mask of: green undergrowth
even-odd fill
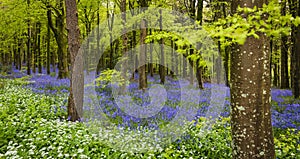
[[[177,158],[231,158],[231,139],[229,118],[224,118],[220,119],[209,129],[205,131],[202,129],[205,118],[200,118],[196,125],[191,123],[185,134],[179,139],[165,146],[160,149],[154,149],[143,153],[125,152],[117,150],[101,142],[101,136],[110,135],[120,135],[111,131],[103,131],[101,135],[95,135],[82,123],[77,122],[73,123],[65,120],[62,117],[66,116],[66,111],[58,108],[65,103],[66,96],[48,96],[41,94],[36,94],[21,86],[25,84],[24,79],[19,79],[15,80],[0,80],[0,97],[0,158],[109,158],[113,159],[118,158]],[[276,153],[278,158],[300,158],[300,148],[299,143],[300,133],[290,130],[276,130],[274,134],[275,135]],[[121,143],[126,142],[127,138],[119,136],[117,142]]]

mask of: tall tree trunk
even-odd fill
[[[36,69],[37,65],[36,66],[37,62],[37,35],[36,22],[33,29],[33,47],[32,45],[33,53],[32,59],[33,67],[33,71],[34,75],[36,73]]]
[[[68,57],[67,44],[67,40],[65,36],[65,28],[64,15],[65,15],[64,11],[64,7],[63,0],[60,0],[60,8],[62,13],[56,18],[58,33],[57,41],[58,45],[58,54],[60,55],[59,64],[59,69],[58,78],[60,78],[60,79],[69,77],[68,62]]]
[[[146,52],[145,48],[146,50],[144,43],[145,43],[146,33],[146,21],[143,19],[141,22],[141,29],[140,42],[141,46],[140,47],[140,53],[139,62],[144,65],[142,65],[140,66],[138,70],[139,74],[139,89],[142,89],[144,92],[147,87],[146,78],[146,72],[145,74],[146,69],[144,64],[145,64],[146,61],[145,56],[146,53],[145,50]]]
[[[273,41],[276,43],[273,44],[272,42],[273,47],[273,51],[270,53],[274,55],[273,58],[275,58],[271,61],[273,61],[271,64],[273,63],[274,68],[273,69],[274,74],[273,81],[273,85],[274,87],[278,87],[279,85],[280,80],[278,79],[280,79],[279,76],[279,60],[278,58],[279,54],[278,56],[279,51],[279,47],[277,43],[277,41]]]
[[[30,42],[31,38],[31,33],[30,20],[28,20],[28,24],[26,25],[28,25],[27,32],[27,75],[31,75],[31,40]],[[27,0],[27,5],[29,9],[30,4],[30,0]]]
[[[121,13],[122,19],[122,24],[123,28],[122,33],[122,43],[123,41],[122,45],[123,51],[122,49],[123,54],[123,58],[127,59],[125,60],[124,61],[122,67],[122,75],[124,79],[126,79],[126,75],[128,68],[128,59],[127,61],[128,57],[127,48],[128,39],[127,35],[126,20],[126,0],[122,0],[120,6]],[[123,92],[125,92],[126,87],[125,82],[122,87]],[[118,47],[117,45],[116,47]]]
[[[66,16],[68,32],[68,40],[69,50],[71,58],[71,67],[70,88],[70,92],[68,102],[68,115],[71,121],[81,120],[79,119],[82,117],[83,97],[84,84],[83,67],[83,57],[82,52],[79,52],[80,46],[80,32],[78,22],[78,15],[77,11],[76,0],[66,0]]]
[[[295,27],[296,33],[294,34],[295,36],[293,48],[294,48],[294,52],[292,54],[292,59],[294,59],[293,64],[293,70],[290,71],[294,71],[293,74],[293,88],[292,86],[293,93],[295,98],[299,98],[300,94],[300,52],[300,26],[296,26],[298,27]],[[295,0],[294,2],[295,10],[297,16],[300,16],[300,0],[298,1]]]
[[[154,41],[152,39],[152,42],[150,44],[150,51],[149,49],[150,55],[150,62],[149,67],[150,71],[149,69],[150,75],[152,78],[154,74],[153,61],[153,45]],[[150,30],[150,35],[152,35],[152,29],[148,29]]]
[[[189,81],[190,83],[190,85],[194,85],[194,61],[191,59],[189,59],[190,67],[189,66],[190,70],[189,69],[190,76],[189,74],[190,78],[189,80],[191,81]],[[189,52],[190,55],[194,54],[194,48],[193,50],[192,45],[190,45]]]
[[[203,87],[202,72],[202,67],[200,65],[200,59],[197,59],[196,64],[196,76],[198,83],[198,87],[201,89],[205,88]],[[202,26],[203,12],[203,0],[199,0],[197,6],[197,21],[199,21],[201,26]],[[197,44],[197,50],[199,50],[200,44]]]
[[[108,26],[110,33],[109,32],[110,40],[110,49],[109,68],[112,69],[113,69],[113,62],[114,54],[113,43],[114,45],[113,41],[113,37],[112,33],[113,35],[112,31],[114,23],[114,12],[110,13],[109,12],[109,1],[107,1],[107,20]]]
[[[53,32],[58,46],[57,54],[58,56],[58,70],[59,70],[58,74],[58,78],[60,79],[69,77],[68,60],[67,44],[67,40],[65,34],[65,29],[64,14],[65,16],[64,9],[64,1],[62,0],[57,0],[56,2],[59,8],[59,9],[56,10],[57,15],[56,20],[56,28],[53,24],[52,20],[52,16],[51,11],[50,12],[48,11],[47,14],[48,24]],[[47,6],[47,10],[52,10],[50,4],[48,4]]]
[[[285,89],[289,88],[289,83],[288,66],[288,56],[287,37],[284,35],[282,35],[281,38],[281,70],[281,89]],[[286,1],[282,1],[281,4],[281,15],[284,16],[286,15]]]
[[[18,60],[17,60],[19,68],[18,66],[19,71],[20,70],[22,69],[22,48],[21,50],[22,44],[22,42],[19,38],[18,43]]]
[[[187,50],[183,56],[185,57],[182,59],[182,72],[183,78],[187,78],[187,59],[186,58],[188,54]],[[183,49],[186,49],[186,46],[184,46]]]
[[[229,80],[230,82],[229,75],[229,64],[230,54],[231,48],[228,46],[226,46],[224,52],[225,52],[224,63],[224,67],[226,76],[225,79],[225,83],[227,87],[230,87],[230,83]]]
[[[146,60],[146,52],[145,39],[147,35],[147,31],[146,24],[147,23],[145,19],[142,19],[141,21],[141,25],[140,42],[140,54],[139,61],[142,65],[141,64],[138,70],[139,76],[139,89],[145,91],[147,87],[146,77],[147,79],[146,72],[146,64],[145,66]],[[141,0],[140,3],[141,11],[144,12],[144,7],[147,7],[147,1],[145,0]]]
[[[270,100],[270,91],[271,87],[270,78],[270,63],[269,40],[262,32],[256,32],[260,39],[257,39],[252,36],[247,38],[245,44],[240,46],[236,45],[233,48],[231,64],[231,102],[232,110],[231,119],[232,133],[233,147],[232,147],[234,159],[250,159],[254,158],[271,159],[275,159],[275,153],[272,129],[271,121]],[[245,6],[253,8],[255,6],[259,8],[268,2],[264,0],[259,1],[245,0],[240,1],[238,0],[233,1],[234,6]],[[244,14],[244,18],[248,17]]]
[[[163,37],[160,41],[160,63],[159,67],[160,71],[159,70],[160,74],[160,83],[163,84],[165,83],[165,78],[166,74],[165,69],[165,61],[164,46],[164,41]],[[163,25],[162,14],[162,10],[160,8],[159,12],[160,14],[160,18],[159,22],[160,26],[160,31],[163,31]]]
[[[289,47],[291,47],[291,51],[290,60],[291,58],[290,69],[291,85],[291,87],[294,95],[295,93],[294,87],[295,89],[294,84],[294,73],[296,68],[295,64],[296,65],[295,51],[296,35],[296,26],[292,25],[291,28],[292,29],[291,34],[291,41],[292,45]],[[295,19],[297,15],[297,0],[288,0],[289,8],[290,8],[290,12]]]
[[[177,68],[177,66],[175,62],[175,53],[174,46],[174,42],[171,38],[171,50],[172,48],[171,55],[171,69],[170,73],[172,77],[173,78],[174,78],[174,74],[175,66],[175,64]]]
[[[42,73],[42,62],[41,49],[41,45],[40,47],[41,43],[41,24],[39,21],[37,24],[37,59],[38,69],[38,73]]]
[[[47,54],[46,52],[47,56],[46,54],[47,58],[46,56],[47,60],[47,65],[46,63],[47,67],[46,65],[47,69],[47,73],[49,76],[50,72],[50,47],[51,35],[51,31],[49,25],[47,25]],[[49,10],[47,10],[47,12],[52,12]]]
[[[299,54],[300,50],[300,26],[298,26],[296,30],[297,30],[296,34],[294,47],[295,49],[294,56],[295,60],[294,63],[295,61],[295,66],[294,68],[295,70],[293,78],[293,82],[294,82],[293,86],[293,90],[294,96],[295,98],[299,98],[300,94],[300,52]]]
[[[101,27],[96,27],[97,31],[96,29],[97,38],[96,51],[97,51],[96,54],[98,56],[100,56],[100,50],[101,52],[100,47],[100,28]],[[104,55],[102,55],[99,60],[98,64],[97,65],[96,74],[98,75],[100,74],[100,70],[104,65]],[[100,3],[98,0],[98,4],[97,19],[97,25],[99,26],[100,24]]]

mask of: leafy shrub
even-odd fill
[[[122,77],[121,72],[120,72],[116,70],[107,69],[107,70],[102,71],[99,77],[97,78],[96,79],[96,84],[97,86],[101,86],[103,88],[107,87],[112,85],[121,86],[125,84],[130,84]]]

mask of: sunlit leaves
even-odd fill
[[[289,35],[291,30],[291,25],[296,25],[296,26],[300,24],[300,17],[293,18],[291,14],[281,15],[281,10],[280,6],[278,2],[272,2],[267,5],[263,5],[263,7],[258,9],[257,7],[251,8],[238,8],[238,12],[232,16],[228,16],[224,19],[220,19],[212,24],[206,24],[205,28],[210,31],[212,37],[218,38],[222,44],[227,46],[231,44],[231,42],[240,44],[244,43],[247,37],[253,36],[258,39],[257,33],[260,32],[265,33],[269,37],[277,39],[281,37],[281,35]],[[230,41],[228,42],[224,41]]]

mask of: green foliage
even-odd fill
[[[277,130],[280,132],[275,133],[276,137],[275,135],[274,141],[275,143],[276,157],[281,159],[289,159],[300,158],[300,133],[299,129],[297,132],[295,129],[289,129],[285,130]]]
[[[30,91],[22,88],[22,79],[12,80],[14,81],[5,80],[5,85],[4,89],[0,89],[0,113],[0,153],[5,153],[9,147],[9,142],[14,141],[23,141],[25,135],[30,135],[31,132],[40,126],[36,124],[39,120],[46,119],[51,120],[56,119],[60,116],[65,116],[65,112],[61,111],[59,109],[62,104],[60,97],[51,98],[44,95],[40,95],[34,94]],[[58,111],[54,115],[53,107],[57,107]]]
[[[244,44],[246,38],[252,36],[259,39],[259,33],[265,33],[268,37],[272,38],[277,39],[281,37],[281,35],[288,35],[291,30],[291,25],[299,25],[300,22],[299,17],[293,18],[291,14],[284,15],[286,16],[281,15],[281,10],[279,2],[271,2],[267,5],[265,5],[261,8],[253,7],[255,8],[238,8],[237,13],[226,17],[225,19],[220,19],[214,23],[205,25],[205,29],[206,29],[210,32],[212,37],[219,39],[222,45],[227,46],[231,45],[233,43]],[[243,15],[247,15],[247,18],[243,17]]]
[[[97,135],[94,134],[81,123],[68,122],[64,120],[59,120],[59,117],[66,114],[65,110],[59,109],[54,113],[53,108],[63,105],[64,98],[58,97],[33,94],[30,90],[22,89],[20,82],[25,80],[0,80],[5,83],[5,89],[0,89],[0,158],[95,158],[163,158],[167,159],[172,158],[231,158],[231,139],[229,118],[223,118],[215,122],[210,129],[200,129],[205,126],[206,118],[200,118],[195,125],[194,121],[189,124],[186,132],[180,139],[165,147],[144,153],[122,152],[114,149],[103,142],[103,137],[112,135],[119,139],[119,143],[124,143],[134,137],[130,133],[121,136],[117,131],[106,130]],[[300,132],[293,130],[276,130],[274,135],[275,137],[276,153],[278,158],[299,158],[300,152],[299,142]],[[136,131],[135,137],[138,135]]]
[[[107,70],[102,71],[100,75],[95,81],[97,86],[102,86],[100,87],[104,88],[110,85],[110,84],[114,85],[121,86],[125,84],[129,84],[128,81],[127,81],[121,76],[121,72],[120,72],[116,70],[107,69]]]

